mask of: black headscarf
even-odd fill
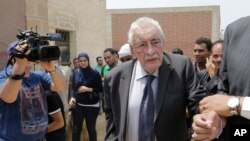
[[[79,87],[80,86],[87,86],[96,79],[96,74],[95,70],[94,70],[90,67],[89,58],[88,54],[85,52],[80,52],[78,56],[78,60],[82,57],[86,58],[88,61],[88,66],[86,68],[82,68],[80,67],[74,71],[74,87],[76,91]]]

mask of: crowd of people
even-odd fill
[[[229,141],[232,135],[231,130],[233,126],[250,124],[250,110],[249,85],[250,81],[248,77],[250,66],[246,58],[249,56],[250,17],[244,17],[234,22],[227,27],[224,40],[219,39],[213,42],[209,37],[200,37],[194,42],[193,51],[194,62],[189,58],[181,48],[174,48],[171,53],[163,51],[166,45],[165,34],[159,22],[149,17],[140,17],[131,24],[128,33],[128,40],[118,51],[112,48],[108,48],[103,51],[103,55],[96,57],[96,65],[91,67],[89,56],[87,52],[80,52],[77,57],[72,60],[74,68],[60,65],[60,60],[54,61],[29,61],[27,57],[31,51],[28,47],[28,43],[24,41],[20,42],[16,41],[10,44],[7,50],[9,60],[5,69],[0,72],[0,141],[69,141],[80,141],[83,125],[86,126],[89,141],[97,141],[96,123],[99,114],[105,113],[106,127],[105,141],[207,141],[211,140],[222,141]],[[34,63],[40,65],[43,71],[31,71]],[[24,56],[16,55],[16,53],[22,54]],[[72,132],[68,132],[71,127]]]

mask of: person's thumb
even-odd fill
[[[211,111],[207,113],[207,123],[211,125],[208,126],[211,126],[211,134],[210,139],[212,139],[216,138],[220,135],[221,131],[222,122],[219,116],[216,112],[212,111]]]

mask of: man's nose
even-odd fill
[[[154,46],[151,45],[151,43],[148,43],[147,49],[146,52],[150,54],[155,52],[155,50]]]
[[[217,59],[217,61],[221,62],[222,60],[222,56],[219,56]]]
[[[199,55],[200,54],[199,51],[194,51],[194,55]]]

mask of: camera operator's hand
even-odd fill
[[[17,74],[15,73],[19,74],[24,72],[26,67],[28,63],[28,61],[26,57],[22,58],[18,57],[17,58],[14,54],[15,62],[12,72],[13,74]],[[28,46],[26,42],[22,42],[22,43],[17,45],[14,49],[17,51],[22,52],[24,52],[24,55],[28,55],[30,53],[30,49],[29,51]],[[17,69],[14,69],[15,68]]]
[[[55,71],[56,67],[55,68],[55,63],[52,61],[38,61],[38,62],[41,66],[42,67],[46,70],[46,71],[51,72]]]
[[[17,54],[14,54],[14,51],[16,51],[15,53],[18,53],[18,55],[23,55],[28,54],[31,52],[27,49],[28,47],[29,46],[25,43],[21,44],[19,44],[15,46],[10,46],[9,52],[11,57],[9,61],[13,64],[13,66],[10,73],[8,73],[7,77],[8,77],[4,83],[3,87],[0,88],[0,99],[7,103],[11,103],[15,102],[18,96],[19,91],[22,83],[23,78],[26,76],[28,76],[28,71],[30,70],[30,66],[29,62],[26,57],[14,56]]]
[[[56,67],[55,63],[52,61],[37,61],[37,63],[39,63],[41,67],[42,67],[51,75],[52,81],[51,90],[53,91],[60,92],[65,90],[66,86],[65,79],[62,73],[62,72],[59,67]]]

